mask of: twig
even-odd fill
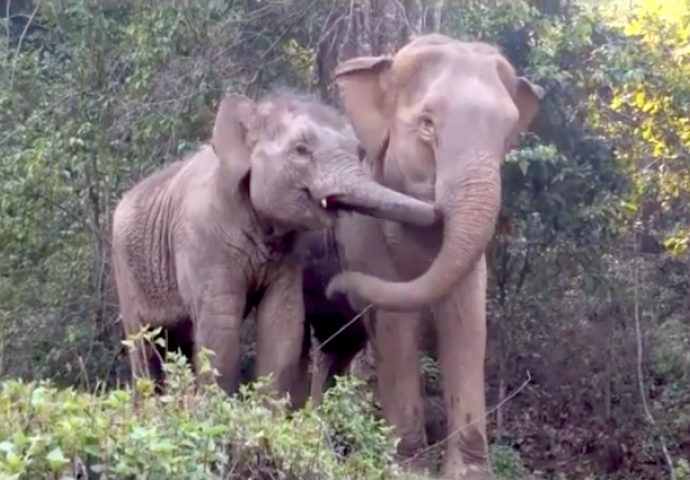
[[[356,321],[364,315],[367,311],[373,307],[373,304],[369,304],[369,305],[342,327],[328,338],[328,339],[321,343],[318,348],[320,350],[328,343]]]
[[[637,367],[638,385],[643,408],[646,418],[659,438],[663,454],[669,470],[671,480],[676,480],[676,476],[673,461],[668,450],[665,438],[661,431],[659,430],[650,410],[646,396],[646,391],[644,383],[643,358],[643,346],[640,322],[640,315],[639,296],[638,289],[639,285],[638,278],[638,253],[637,242],[635,239],[634,244],[633,271],[634,291],[634,316],[637,347]]]
[[[11,43],[10,17],[10,15],[12,0],[7,0],[6,5],[5,11],[6,25],[7,42],[8,48],[8,61],[9,59],[9,46]]]
[[[12,68],[10,75],[9,85],[9,89],[11,92],[13,85],[13,81],[16,69],[16,65],[19,57],[23,41],[25,37],[29,27],[32,23],[35,16],[41,3],[41,0],[38,0],[34,9],[28,20],[25,25],[21,35],[20,36],[15,54],[13,61]],[[8,23],[10,20],[8,15],[8,17]]]

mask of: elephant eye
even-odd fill
[[[305,143],[299,142],[301,143],[297,143],[294,147],[294,150],[297,155],[303,157],[309,156],[311,153],[310,149],[308,147]]]
[[[428,115],[422,115],[419,119],[420,127],[425,130],[429,132],[433,130],[434,126],[433,121]]]

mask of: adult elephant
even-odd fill
[[[417,37],[391,57],[359,57],[341,63],[334,73],[346,113],[366,151],[375,180],[390,188],[425,201],[434,202],[444,220],[431,227],[415,227],[356,215],[337,222],[337,234],[349,270],[336,276],[329,285],[327,294],[346,293],[359,308],[367,303],[377,306],[374,336],[380,398],[386,420],[395,425],[402,439],[398,449],[405,457],[414,457],[424,450],[426,442],[417,358],[420,321],[429,310],[434,315],[448,429],[443,466],[446,479],[493,479],[488,454],[485,423],[484,362],[486,343],[486,262],[484,252],[493,232],[501,198],[501,163],[505,154],[515,145],[518,133],[528,129],[536,116],[543,89],[520,76],[496,47],[484,43],[464,42],[437,33]]]
[[[241,321],[256,306],[258,326],[257,375],[273,373],[279,392],[288,391],[297,404],[306,396],[306,365],[300,365],[304,314],[301,265],[293,250],[295,239],[303,232],[332,226],[339,210],[348,210],[423,225],[435,222],[433,206],[379,185],[366,175],[360,162],[364,155],[347,120],[340,113],[307,97],[294,94],[279,94],[265,98],[257,104],[245,96],[230,94],[220,103],[210,142],[191,155],[152,174],[126,192],[116,208],[113,221],[112,259],[125,334],[136,334],[143,325],[163,328],[171,343],[189,355],[198,374],[197,353],[202,346],[214,352],[210,363],[221,374],[217,381],[228,394],[237,391],[239,380],[240,338]],[[147,342],[139,339],[130,355],[133,377],[153,374],[160,387],[162,376],[158,354]]]

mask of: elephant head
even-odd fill
[[[430,187],[428,192],[443,219],[443,241],[438,255],[425,273],[410,282],[390,282],[356,272],[346,272],[333,279],[328,289],[329,296],[338,291],[351,293],[375,305],[394,310],[410,310],[438,301],[473,268],[492,236],[501,198],[501,165],[504,155],[515,145],[518,133],[529,129],[538,111],[543,89],[517,74],[507,59],[494,47],[483,43],[463,42],[436,33],[418,37],[399,50],[394,57],[359,57],[341,63],[333,73],[347,114],[370,159],[380,159],[385,182],[389,185],[391,164],[406,179],[423,172]]]
[[[431,225],[435,220],[436,214],[432,205],[383,187],[368,176],[363,167],[362,160],[364,153],[347,119],[336,111],[308,97],[289,93],[284,93],[266,97],[258,103],[242,95],[230,94],[223,99],[219,107],[213,130],[211,144],[221,163],[221,180],[229,192],[237,191],[239,184],[247,187],[253,210],[262,217],[289,230],[318,229],[331,226],[338,211],[355,211],[369,215],[419,225]]]

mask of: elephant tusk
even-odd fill
[[[326,198],[325,198],[321,200],[320,204],[322,208],[327,209],[328,207],[328,202]]]

